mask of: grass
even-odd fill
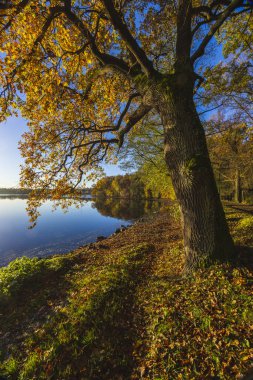
[[[119,380],[138,379],[167,380],[238,379],[250,369],[253,363],[253,305],[252,296],[253,274],[251,269],[245,265],[235,266],[217,264],[207,269],[199,270],[189,277],[182,277],[183,258],[180,231],[175,222],[175,215],[171,219],[166,212],[154,216],[105,241],[78,250],[70,254],[41,260],[24,258],[16,260],[0,271],[0,308],[1,330],[0,378],[25,380],[42,379],[70,380],[75,379]],[[253,243],[251,217],[227,207],[227,214],[232,232],[240,245]]]
[[[28,288],[30,284],[35,285],[33,284],[37,282],[45,275],[50,276],[50,274],[55,274],[63,270],[70,261],[69,257],[54,257],[46,260],[42,260],[38,258],[31,258],[23,257],[13,261],[6,267],[1,268],[0,275],[0,302],[10,302],[11,299],[17,297],[19,293],[23,289],[27,287]]]

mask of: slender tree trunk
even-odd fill
[[[235,202],[240,203],[242,202],[242,196],[241,181],[240,172],[238,168],[236,169],[235,178]]]
[[[172,180],[176,196],[180,206],[182,215],[184,242],[186,257],[186,272],[207,265],[217,260],[222,261],[230,261],[234,256],[234,247],[218,192],[208,153],[204,131],[198,116],[193,100],[193,86],[188,80],[184,81],[185,85],[181,85],[179,77],[176,85],[164,90],[160,96],[156,96],[157,108],[165,128],[165,158]]]

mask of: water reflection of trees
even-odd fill
[[[28,199],[28,195],[24,194],[0,194],[0,199],[13,199],[11,200],[20,199]]]
[[[75,199],[69,198],[61,198],[57,200],[50,198],[46,199],[51,203],[52,211],[58,210],[56,209],[61,208],[63,212],[67,213],[70,207],[81,208],[92,200],[92,207],[98,210],[101,215],[106,216],[114,217],[119,219],[128,220],[132,220],[137,219],[150,212],[159,210],[161,206],[164,202],[163,200],[143,199],[136,199],[122,198],[110,197],[82,198]],[[20,194],[18,195],[14,194],[12,195],[0,195],[0,199],[19,199],[28,200],[28,196],[24,194]],[[30,228],[36,226],[31,222]],[[43,202],[38,204],[41,206]]]
[[[109,216],[121,219],[129,220],[136,219],[144,215],[149,212],[158,210],[160,208],[161,202],[157,201],[149,200],[135,200],[123,198],[96,198],[93,204],[93,206],[99,211],[101,215],[105,216]]]

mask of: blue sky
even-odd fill
[[[19,182],[19,173],[20,165],[22,161],[18,147],[18,143],[21,137],[22,133],[24,133],[27,128],[26,125],[26,121],[21,118],[11,117],[5,122],[0,124],[0,187],[17,187]]]
[[[28,129],[26,125],[26,120],[20,117],[11,117],[5,122],[0,124],[0,187],[18,187],[19,181],[19,176],[20,166],[22,163],[22,159],[20,153],[18,149],[18,143],[21,138],[21,135]],[[111,175],[122,174],[122,171],[115,165],[106,165],[105,170],[107,175]]]

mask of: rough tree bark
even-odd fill
[[[228,227],[216,184],[207,148],[205,134],[196,110],[193,98],[194,74],[189,75],[185,73],[160,80],[153,91],[153,100],[160,115],[165,129],[165,158],[172,180],[176,196],[180,206],[182,215],[184,243],[186,255],[186,272],[208,265],[215,261],[231,261],[234,256],[234,245]]]
[[[195,52],[192,55],[192,21],[193,9],[191,0],[179,0],[177,12],[177,30],[174,73],[167,75],[158,74],[149,86],[146,96],[156,109],[160,116],[165,130],[165,158],[171,177],[177,199],[181,209],[183,228],[184,243],[186,255],[186,272],[207,265],[215,261],[232,261],[235,255],[235,248],[228,227],[216,184],[206,144],[205,134],[196,110],[193,98],[194,88],[197,77],[193,70],[196,59],[204,54],[207,45],[216,31],[237,5],[239,0],[233,0],[227,9],[212,27]]]

